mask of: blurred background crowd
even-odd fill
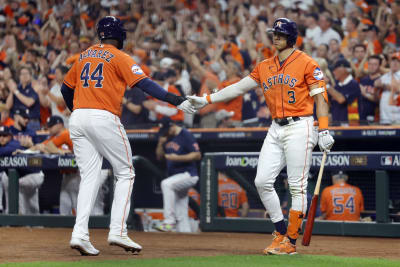
[[[62,117],[67,128],[70,112],[65,106],[60,91],[64,75],[78,58],[80,53],[97,42],[95,26],[99,18],[109,15],[117,16],[123,21],[128,34],[123,50],[133,57],[146,74],[167,90],[180,95],[203,94],[217,91],[248,75],[257,63],[275,54],[268,31],[276,18],[287,17],[298,24],[299,35],[296,46],[317,60],[324,74],[330,100],[332,125],[387,124],[400,124],[400,0],[309,0],[298,1],[286,0],[195,0],[145,1],[129,0],[72,0],[2,1],[0,4],[0,99],[1,125],[12,126],[15,119],[19,120],[16,110],[25,109],[29,110],[29,119],[26,123],[33,130],[38,130],[45,126],[48,117],[55,115]],[[151,128],[165,115],[190,127],[208,127],[267,126],[271,120],[269,111],[265,104],[262,88],[258,88],[228,102],[209,105],[194,116],[182,113],[173,106],[149,97],[139,89],[127,90],[122,105],[122,121],[127,128]]]

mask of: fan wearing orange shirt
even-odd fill
[[[258,86],[263,89],[264,96],[273,121],[260,151],[255,182],[259,195],[275,227],[272,244],[263,250],[263,254],[271,254],[284,255],[297,253],[295,245],[307,206],[307,187],[309,170],[311,165],[313,147],[318,143],[321,150],[328,153],[335,142],[328,129],[328,119],[329,109],[323,74],[318,64],[308,55],[294,47],[297,39],[297,27],[296,23],[286,18],[280,18],[275,21],[272,29],[274,46],[279,53],[275,56],[265,60],[256,65],[251,74],[237,82],[215,93],[201,97],[195,96],[187,96],[193,106],[198,110],[209,104],[227,101],[235,98]],[[292,198],[292,206],[289,212],[289,222],[287,227],[284,219],[279,198],[274,188],[274,184],[278,175],[286,165],[288,172],[288,182]],[[320,129],[314,127],[313,110],[315,104]]]
[[[361,190],[357,187],[351,185],[347,183],[348,175],[342,171],[332,174],[332,186],[327,187],[322,191],[320,206],[322,214],[323,212],[322,218],[326,220],[349,221],[359,221],[361,212],[364,210],[364,199]]]
[[[233,117],[231,117],[231,120],[237,121],[241,121],[242,119],[242,114],[243,98],[244,97],[240,96],[226,102],[222,102],[217,104],[217,110],[225,110],[229,112],[233,111],[234,113]],[[227,74],[227,79],[224,81],[218,86],[219,90],[221,90],[226,87],[239,81],[240,79],[239,77],[241,70],[240,64],[235,61],[231,60],[232,61],[228,61],[227,65],[225,69],[225,70]]]
[[[183,97],[168,92],[146,76],[143,71],[129,55],[122,51],[126,37],[126,32],[120,19],[112,16],[107,16],[100,19],[97,24],[96,30],[100,43],[91,46],[80,54],[79,58],[73,65],[65,77],[61,89],[66,105],[72,112],[69,123],[70,136],[74,146],[74,152],[81,177],[81,181],[78,195],[76,220],[69,246],[84,255],[97,256],[100,252],[91,244],[89,236],[89,217],[94,205],[100,185],[101,170],[103,158],[106,158],[112,167],[114,175],[117,179],[115,183],[108,238],[109,245],[114,245],[133,253],[140,252],[143,248],[128,237],[127,226],[126,222],[129,215],[131,195],[135,177],[135,173],[132,164],[132,150],[125,130],[120,120],[122,101],[126,88],[136,90],[140,89],[152,96],[167,102],[188,113],[194,113],[194,109],[188,100]]]

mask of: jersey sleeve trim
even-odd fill
[[[131,88],[133,88],[135,84],[136,84],[141,80],[145,78],[147,78],[147,76],[142,76],[132,82],[129,86]]]
[[[74,86],[73,86],[65,80],[64,81],[65,85],[67,85],[70,89],[74,89]]]
[[[260,84],[259,81],[258,82],[256,78],[252,76],[252,74],[247,75],[254,80],[258,85]]]
[[[321,87],[317,88],[315,88],[311,90],[309,94],[310,94],[311,97],[318,94],[323,93],[325,90],[325,88]]]

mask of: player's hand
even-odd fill
[[[192,114],[196,112],[196,109],[195,108],[189,100],[186,100],[179,105],[176,107],[186,113]]]
[[[330,135],[329,130],[324,130],[319,132],[318,144],[322,152],[327,151],[325,152],[330,152],[330,150],[332,147],[334,143],[334,140],[332,136]]]
[[[188,100],[189,100],[196,110],[198,110],[202,108],[208,104],[208,101],[206,100],[206,96],[200,97],[196,96],[192,95],[194,96],[187,96]]]

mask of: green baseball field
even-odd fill
[[[123,266],[202,267],[227,266],[231,267],[242,266],[333,266],[337,267],[350,266],[400,266],[400,239],[390,238],[371,238],[324,236],[313,236],[309,247],[305,247],[298,243],[298,255],[273,256],[261,256],[261,250],[271,242],[271,235],[267,234],[219,233],[181,234],[172,233],[130,232],[132,239],[144,246],[141,254],[134,254],[128,253],[121,249],[107,244],[107,229],[101,229],[91,230],[91,240],[94,246],[100,250],[100,255],[95,257],[83,257],[76,251],[69,248],[71,229],[58,228],[1,227],[0,232],[0,266],[53,267],[70,267],[91,266],[96,267]]]

